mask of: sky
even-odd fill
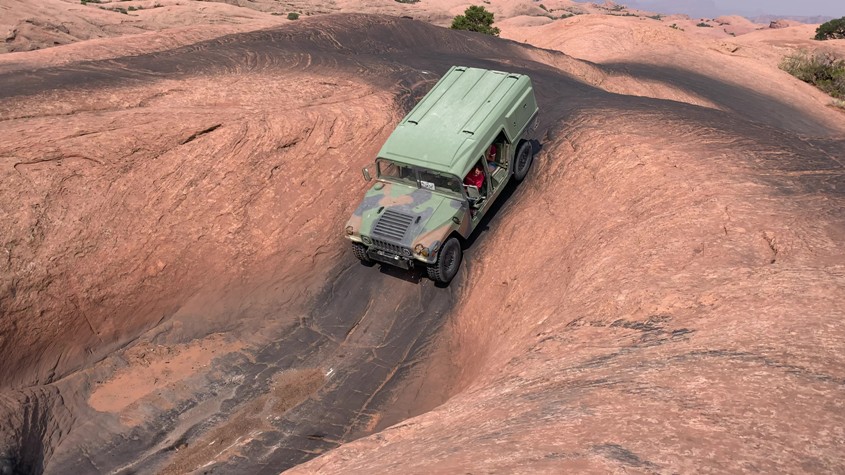
[[[615,2],[632,7],[664,13],[685,13],[693,16],[712,17],[722,15],[744,15],[748,16],[763,15],[816,16],[828,16],[837,18],[845,16],[845,0],[699,0],[619,0]]]

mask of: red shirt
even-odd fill
[[[480,172],[476,173],[475,168],[464,178],[464,184],[477,187],[479,190],[482,188],[484,181],[484,175]]]

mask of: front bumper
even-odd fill
[[[408,257],[397,255],[387,251],[372,247],[367,248],[367,254],[372,260],[388,264],[408,270],[414,268],[414,259]]]
[[[379,262],[396,266],[405,269],[413,269],[415,264],[420,265],[429,265],[436,262],[436,250],[426,257],[409,250],[410,255],[406,255],[404,251],[406,248],[402,246],[396,245],[381,247],[376,245],[373,239],[369,238],[367,243],[360,235],[345,235],[345,237],[353,242],[363,244],[367,249],[367,255],[373,260]]]

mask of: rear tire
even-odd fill
[[[352,244],[352,250],[355,257],[361,261],[365,265],[370,266],[375,262],[371,260],[367,254],[367,247],[360,243],[354,242]]]
[[[522,181],[526,176],[533,162],[533,148],[530,141],[522,141],[517,151],[514,161],[514,179],[518,182]]]
[[[437,261],[433,264],[427,267],[427,271],[429,278],[440,284],[449,284],[459,270],[462,260],[462,250],[460,242],[455,237],[450,237],[439,251]]]

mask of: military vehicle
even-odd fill
[[[445,74],[396,127],[379,152],[374,167],[376,182],[372,185],[346,225],[345,234],[352,242],[353,254],[364,263],[380,262],[408,269],[424,264],[430,279],[442,284],[449,284],[461,266],[463,245],[511,179],[521,181],[526,177],[533,160],[532,144],[527,137],[536,127],[538,109],[531,81],[526,75],[466,67],[454,66]],[[372,180],[370,169],[364,168],[365,179]]]

